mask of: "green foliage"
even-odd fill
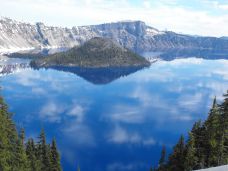
[[[183,135],[182,134],[178,142],[174,147],[173,149],[173,153],[169,156],[168,167],[169,170],[178,171],[183,171],[184,169],[184,160],[185,156],[184,158],[185,152],[185,144]]]
[[[51,149],[51,167],[53,171],[61,171],[60,158],[59,154],[57,150],[57,147],[55,139],[52,140]]]
[[[150,64],[146,59],[134,53],[127,49],[125,49],[110,39],[97,37],[88,41],[79,47],[75,47],[65,52],[57,53],[40,59],[34,60],[30,63],[32,67],[45,67],[64,66],[68,66],[89,67],[108,67],[113,66],[111,67],[130,66],[149,66]]]
[[[162,148],[161,155],[161,157],[159,161],[159,166],[158,171],[165,171],[166,169],[166,149],[164,145]],[[156,170],[155,168],[154,170]]]
[[[29,139],[25,144],[25,132],[23,128],[18,135],[15,125],[11,118],[12,114],[8,112],[8,107],[5,103],[2,97],[0,95],[0,171],[61,171],[60,160],[59,154],[57,148],[55,140],[53,140],[52,145],[46,144],[46,139],[44,130],[42,130],[40,135],[38,144],[35,144],[33,139]]]
[[[228,91],[224,96],[224,100],[222,104],[218,105],[215,97],[208,117],[206,121],[202,123],[201,121],[196,122],[193,127],[189,134],[187,142],[185,144],[183,135],[181,136],[177,144],[174,146],[173,151],[170,155],[167,163],[165,168],[162,168],[160,163],[164,160],[159,160],[159,167],[157,170],[161,169],[169,171],[190,171],[196,169],[206,168],[211,167],[228,164]],[[162,159],[164,154],[162,154]]]

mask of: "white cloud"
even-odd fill
[[[120,105],[113,106],[113,107],[109,113],[111,113],[107,116],[105,115],[106,119],[107,117],[113,121],[117,122],[132,123],[141,123],[145,120],[145,116],[142,113],[142,109],[137,108],[139,107],[134,107],[125,105],[118,104]]]
[[[73,106],[73,107],[68,113],[68,115],[73,116],[77,116],[79,121],[82,121],[84,114],[84,108],[83,110],[82,106],[78,105],[77,105]]]
[[[178,105],[183,108],[187,110],[188,111],[196,112],[199,108],[200,105],[202,105],[203,99],[203,94],[201,93],[197,93],[195,94],[189,94],[183,95],[178,98]]]
[[[59,122],[61,121],[61,117],[60,114],[64,112],[65,108],[65,106],[60,104],[57,104],[51,101],[49,102],[42,107],[40,111],[40,117],[45,119],[50,122]]]
[[[213,0],[204,0],[205,3],[211,5],[215,8],[222,10],[228,10],[228,3],[220,3],[219,1]]]
[[[135,132],[129,132],[125,129],[124,128],[119,126],[115,126],[114,130],[111,133],[110,132],[108,137],[109,137],[108,141],[112,143],[119,144],[134,144],[151,145],[155,145],[156,143],[156,142],[152,137],[146,138],[142,137],[139,133]]]
[[[44,88],[38,87],[33,87],[32,90],[33,93],[37,95],[43,95],[47,94],[46,90]]]
[[[130,1],[124,0],[117,1],[117,0],[112,1],[98,0],[88,0],[84,1],[80,0],[76,1],[72,0],[59,0],[55,1],[51,0],[47,1],[41,0],[36,1],[28,0],[14,0],[8,1],[4,0],[0,0],[1,5],[0,9],[1,11],[0,15],[5,15],[16,19],[35,22],[36,21],[42,21],[46,22],[50,25],[54,25],[69,26],[94,24],[124,20],[143,20],[148,24],[163,30],[167,28],[174,31],[192,34],[212,35],[217,36],[228,35],[228,13],[221,15],[212,15],[207,11],[198,11],[177,6],[175,0],[170,3],[161,2],[156,6],[149,1],[145,1],[140,5],[133,5]],[[228,6],[219,4],[221,8],[226,9]]]
[[[63,133],[65,137],[69,139],[70,141],[74,143],[74,145],[81,146],[92,146],[96,145],[95,138],[92,131],[88,125],[81,123],[77,123],[77,120],[72,120],[72,122],[68,122],[62,130]]]
[[[137,134],[131,135],[128,133],[127,132],[127,131],[122,128],[118,126],[117,126],[111,134],[109,141],[115,143],[120,144],[124,143],[133,142],[131,143],[138,142],[139,140],[139,136]]]
[[[82,107],[81,105],[74,102],[72,104],[68,104],[56,102],[50,100],[41,107],[39,114],[41,118],[47,120],[45,121],[54,122],[60,122],[64,119],[62,118],[68,116],[74,118],[75,124],[79,124],[82,123],[85,115],[85,107]]]

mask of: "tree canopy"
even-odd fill
[[[168,160],[164,162],[165,157],[164,156],[164,146],[162,152],[162,156],[160,160],[159,165],[156,171],[191,171],[196,169],[200,169],[218,166],[228,164],[228,91],[224,96],[224,101],[220,104],[217,103],[216,97],[214,98],[212,106],[207,119],[203,122],[199,121],[194,124],[192,129],[189,133],[186,143],[183,136],[181,136],[178,142],[174,147],[172,152],[169,156]]]
[[[12,114],[8,111],[8,107],[3,98],[0,95],[0,171],[61,171],[60,157],[55,140],[53,140],[51,144],[47,144],[44,130],[42,130],[40,134],[38,144],[31,138],[25,142],[25,130],[23,129],[18,133],[15,125],[12,119]]]

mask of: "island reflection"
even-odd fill
[[[61,66],[57,66],[53,67],[49,67],[45,69],[52,69],[65,72],[76,74],[78,76],[93,84],[100,85],[107,84],[112,82],[122,77],[124,77],[134,73],[147,67],[142,66],[124,67],[110,67],[96,68],[92,68],[74,67],[68,67]]]

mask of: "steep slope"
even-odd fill
[[[35,67],[41,67],[64,66],[69,66],[90,67],[108,67],[113,66],[111,67],[130,66],[147,66],[151,64],[144,58],[122,47],[118,44],[114,42],[110,39],[105,38],[95,37],[86,42],[80,47],[75,47],[65,52],[58,53],[41,58],[43,59],[38,59],[31,62],[31,65]]]
[[[37,23],[34,25],[27,23],[19,22],[6,18],[2,18],[0,21],[0,52],[7,52],[17,51],[23,49],[45,48],[70,47],[81,45],[86,41],[94,37],[101,37],[110,38],[114,40],[124,47],[138,52],[143,51],[159,50],[179,48],[210,49],[214,49],[221,50],[228,49],[228,40],[223,38],[203,37],[199,37],[179,34],[172,32],[167,32],[160,31],[152,27],[148,26],[142,21],[129,21],[112,23],[108,23],[99,25],[83,26],[74,27],[70,29],[68,28],[54,27],[46,26],[42,23]]]

